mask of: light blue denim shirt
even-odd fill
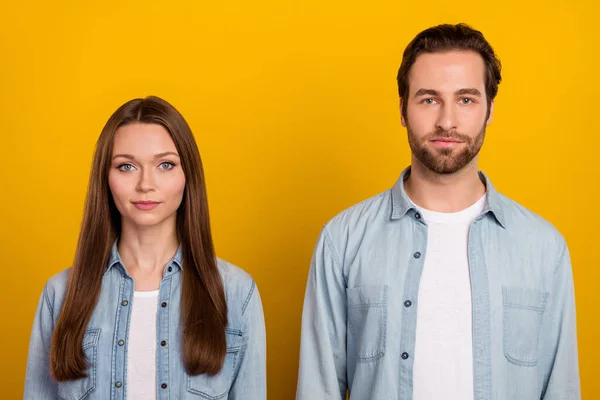
[[[183,364],[181,352],[180,303],[183,265],[180,248],[164,270],[158,297],[157,325],[156,370],[157,400],[189,400],[204,399],[261,400],[266,399],[266,357],[265,328],[261,300],[255,283],[251,277],[242,270],[222,260],[218,260],[218,266],[223,280],[228,310],[228,325],[226,329],[227,351],[222,371],[214,376],[203,375],[191,376],[187,374]],[[66,400],[114,400],[127,399],[127,362],[128,336],[131,306],[134,299],[134,282],[125,269],[118,254],[115,242],[102,283],[101,294],[85,334],[82,345],[90,365],[87,378],[74,381],[56,383],[49,375],[49,353],[51,337],[65,295],[68,269],[49,279],[40,298],[33,326],[29,349],[25,386],[24,399],[31,400],[59,399]],[[163,347],[161,341],[167,341]]]
[[[413,398],[413,369],[419,284],[427,249],[427,225],[404,191],[403,183],[411,171],[408,167],[392,189],[345,210],[325,225],[318,241],[309,274],[304,302],[297,400],[345,399],[345,391],[350,391],[350,400],[409,400]],[[468,237],[468,255],[472,292],[474,400],[580,399],[574,292],[569,252],[563,237],[553,226],[540,217],[497,192],[484,174],[479,176],[486,185],[488,205],[471,225]]]

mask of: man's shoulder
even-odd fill
[[[565,240],[558,228],[548,220],[537,213],[505,195],[500,193],[496,193],[497,198],[501,207],[505,222],[506,228],[515,232],[519,232],[520,236],[534,240],[540,240],[547,243],[548,241],[561,246],[565,244]]]
[[[325,225],[325,230],[332,234],[337,234],[348,231],[350,229],[365,228],[367,225],[388,219],[391,215],[391,190],[387,190],[376,195],[366,199],[347,208],[337,214],[328,221]]]

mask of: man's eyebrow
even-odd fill
[[[481,97],[481,93],[478,89],[474,88],[465,88],[457,90],[454,94],[457,95],[471,95]],[[439,94],[439,92],[435,90],[431,89],[427,89],[421,88],[423,89],[419,89],[415,94],[415,97],[427,95],[436,96],[440,95]]]
[[[462,88],[464,89],[457,90],[455,93],[455,95],[472,95],[476,96],[481,97],[481,93],[478,89],[474,88]]]
[[[418,92],[415,93],[415,97],[426,95],[431,95],[435,96],[439,95],[439,92],[435,90],[431,89],[426,89],[422,88],[416,91]]]

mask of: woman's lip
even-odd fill
[[[149,201],[141,201],[139,202],[133,202],[134,206],[138,209],[143,210],[151,210],[153,209],[161,203]]]

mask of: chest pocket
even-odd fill
[[[243,337],[241,331],[230,329],[226,329],[227,351],[222,370],[217,375],[211,376],[204,374],[193,376],[188,376],[187,389],[188,393],[195,395],[197,398],[213,400],[226,398],[230,390],[236,369],[239,354],[243,345]]]
[[[96,387],[96,367],[100,329],[90,329],[85,331],[82,344],[84,353],[88,364],[87,377],[73,381],[61,382],[58,384],[57,391],[58,398],[61,400],[82,400],[88,397],[88,395],[94,391]]]
[[[513,287],[503,286],[503,337],[504,353],[507,360],[516,365],[531,367],[537,365],[539,354],[539,341],[542,319],[544,314],[549,293],[527,288]]]
[[[347,300],[347,308],[349,349],[356,348],[357,362],[373,362],[378,360],[384,356],[386,341],[387,313],[388,288],[385,284],[384,286],[367,286],[351,288],[346,290]]]

